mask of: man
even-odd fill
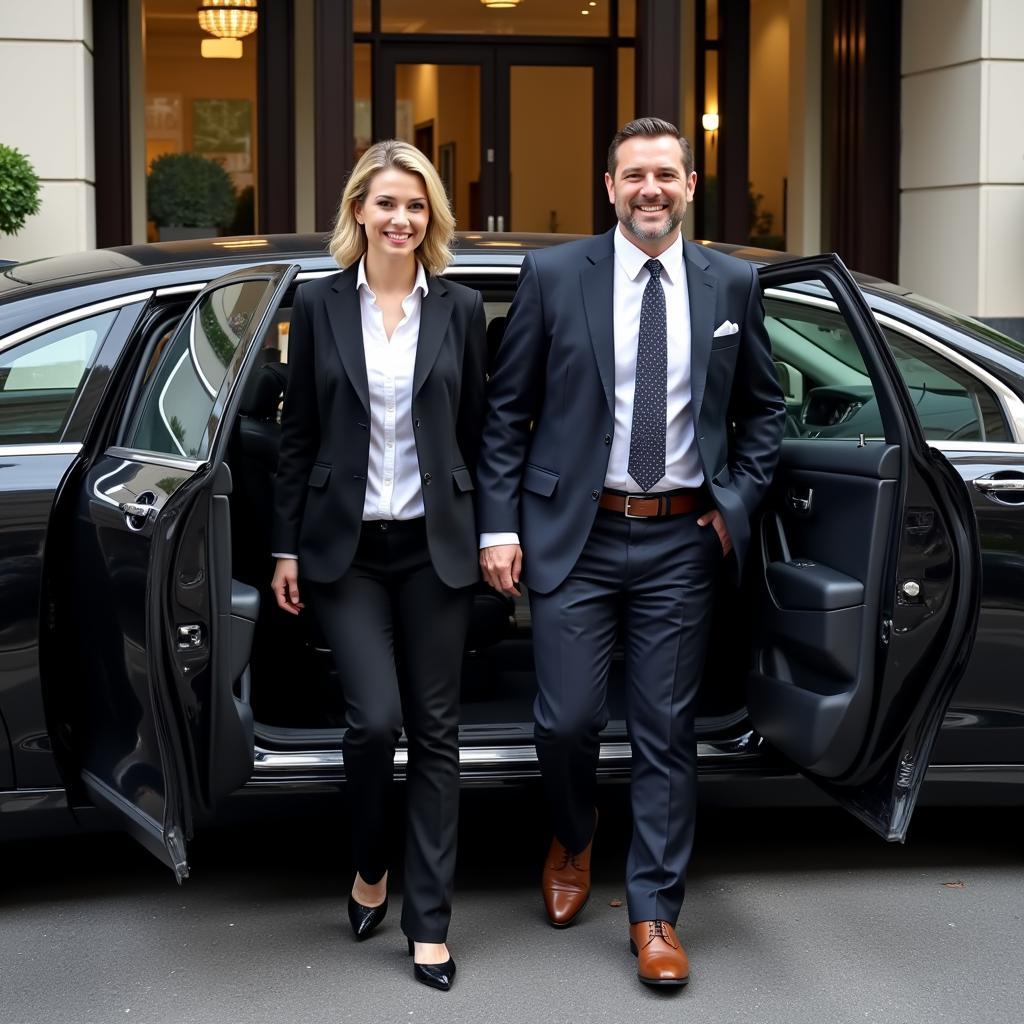
[[[688,959],[675,933],[693,835],[696,785],[694,706],[704,660],[717,564],[732,550],[737,574],[749,544],[751,516],[770,484],[783,432],[785,407],[774,370],[756,273],[750,265],[682,240],[680,224],[697,185],[690,146],[670,122],[644,117],[628,124],[612,139],[605,182],[619,225],[604,235],[526,255],[493,376],[478,472],[481,567],[488,584],[509,595],[521,580],[529,585],[538,686],[535,739],[555,832],[541,882],[550,922],[560,928],[573,922],[589,895],[598,735],[608,719],[605,702],[610,657],[621,628],[626,657],[627,719],[632,747],[633,834],[626,869],[631,946],[638,957],[638,977],[647,984],[682,985],[688,980]]]

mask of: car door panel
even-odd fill
[[[982,596],[977,638],[970,662],[950,704],[932,759],[935,763],[962,765],[1018,764],[1024,761],[1024,684],[1014,666],[1024,665],[1024,554],[1024,493],[981,491],[973,482],[1024,475],[1024,444],[932,443],[942,450],[968,485],[979,529],[983,570]]]
[[[819,257],[760,269],[772,337],[783,343],[785,360],[809,376],[809,395],[860,378],[858,397],[828,417],[827,429],[803,423],[804,437],[786,437],[771,490],[759,523],[758,613],[747,705],[754,727],[796,766],[887,839],[903,839],[941,719],[971,650],[977,618],[980,566],[976,527],[965,487],[949,463],[926,445],[912,399],[864,298],[837,257]],[[856,415],[870,406],[874,436],[865,436]],[[816,347],[805,361],[800,345]]]
[[[92,800],[110,810],[182,880],[188,873],[185,844],[197,821],[211,815],[218,800],[247,781],[252,769],[253,727],[245,677],[259,596],[232,578],[230,514],[231,474],[223,459],[228,431],[220,427],[233,416],[245,370],[254,359],[265,329],[298,268],[272,265],[227,275],[203,289],[156,361],[151,357],[126,429],[112,428],[115,444],[97,454],[79,485],[72,574],[79,588],[95,593],[73,617],[83,661],[73,691],[58,701],[69,737],[68,756]]]

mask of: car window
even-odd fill
[[[77,395],[99,347],[117,316],[115,310],[72,323],[36,336],[0,353],[0,444],[54,443],[60,440]]]
[[[787,405],[786,437],[858,438],[861,433],[870,438],[885,437],[872,383],[856,342],[842,316],[836,311],[809,304],[780,299],[767,294],[765,298],[765,324],[772,346],[773,357]]]
[[[787,399],[787,436],[843,438],[883,437],[883,430],[871,380],[854,339],[843,318],[833,310],[771,296],[765,296],[766,326],[771,341],[776,368]],[[931,440],[967,440],[990,441],[1011,440],[997,396],[970,373],[921,343],[885,326],[882,330],[912,399],[925,437]]]
[[[1012,440],[998,400],[994,393],[971,374],[920,342],[888,329],[883,330],[905,383],[911,394],[926,438],[935,440],[1002,441]]]
[[[216,426],[211,417],[220,390],[239,345],[267,288],[266,281],[254,280],[229,283],[206,294],[191,315],[184,319],[169,342],[165,344],[153,371],[144,384],[137,411],[124,442],[127,447],[185,458],[205,458]]]

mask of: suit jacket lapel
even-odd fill
[[[333,336],[345,371],[367,414],[370,412],[367,377],[359,297],[356,286],[357,270],[354,264],[341,274],[335,283],[326,303]]]
[[[691,406],[695,432],[699,420],[706,382],[714,325],[717,283],[699,246],[683,240],[689,307],[690,328]]]
[[[614,271],[614,254],[613,235],[611,231],[595,238],[587,257],[589,262],[581,272],[581,281],[585,310],[591,341],[603,387],[610,410],[614,416],[615,404],[614,308],[613,303]]]
[[[428,280],[428,292],[422,299],[419,330],[414,371],[413,396],[417,394],[430,372],[436,360],[445,338],[453,307],[452,299],[442,280],[431,276]]]

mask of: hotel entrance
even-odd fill
[[[601,182],[608,143],[620,121],[634,117],[636,9],[632,0],[549,0],[540,3],[435,0],[429,4],[404,0],[357,1],[353,8],[353,159],[374,139],[397,137],[416,145],[433,160],[448,190],[460,231],[592,233],[609,226],[614,218]]]
[[[615,128],[606,51],[580,47],[550,46],[411,45],[395,44],[381,47],[378,76],[379,118],[375,137],[397,137],[413,143],[432,159],[446,185],[460,230],[534,232],[589,233],[607,225],[611,212],[601,181],[608,141]]]

